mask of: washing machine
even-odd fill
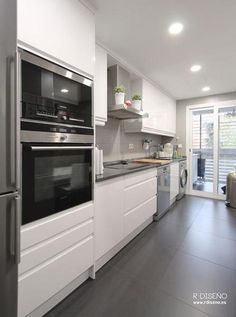
[[[179,162],[179,193],[177,197],[177,200],[180,200],[184,196],[186,191],[187,181],[188,177],[187,164],[186,160]]]

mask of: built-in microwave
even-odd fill
[[[42,58],[25,51],[23,49],[20,53],[21,63],[21,68],[22,116],[23,122],[31,122],[34,120],[41,122],[50,122],[58,124],[66,124],[72,126],[93,127],[92,116],[93,118],[92,109],[92,93],[93,81],[89,79]]]
[[[20,55],[21,69],[21,137],[22,159],[22,221],[23,225],[93,200],[93,166],[94,132],[92,120],[92,93],[93,81],[87,78],[25,51],[21,51]]]

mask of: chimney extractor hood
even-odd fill
[[[114,105],[109,107],[108,110],[108,116],[112,118],[115,118],[120,120],[129,119],[133,119],[146,118],[148,117],[148,113],[144,113],[142,110],[140,111],[125,104],[120,104],[122,105]]]

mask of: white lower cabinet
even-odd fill
[[[157,206],[157,170],[155,167],[154,169],[130,174],[122,177],[101,182],[96,184],[95,193],[95,258],[98,260],[105,255],[115,247],[131,233],[140,226],[156,212]]]
[[[157,204],[157,198],[158,197],[154,196],[153,197],[144,202],[143,204],[139,205],[133,209],[124,214],[124,226],[125,236],[129,235],[134,230],[143,223],[156,212]]]
[[[21,238],[21,262],[19,266],[18,295],[18,317],[26,316],[37,309],[46,302],[61,291],[82,274],[94,265],[94,203],[87,203],[79,207],[74,207],[69,210],[61,212],[53,216],[48,217],[22,227]]]
[[[97,260],[105,254],[122,240],[124,234],[123,221],[123,206],[124,202],[123,195],[123,177],[109,180],[96,184],[95,191],[95,259]]]
[[[18,313],[19,317],[25,316],[31,312],[65,287],[76,278],[91,266],[93,265],[93,237],[91,236],[78,243],[57,256],[49,260],[43,264],[37,267],[33,270],[22,275],[19,279],[18,291],[19,311]]]
[[[179,193],[179,162],[175,162],[170,165],[170,201],[171,201],[176,198],[176,197]]]

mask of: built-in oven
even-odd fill
[[[92,153],[93,147],[90,145],[54,145],[42,143],[22,143],[22,160],[23,164],[22,169],[22,185],[23,203],[22,224],[25,224],[81,204],[92,200],[92,184],[93,180],[92,167]]]
[[[92,97],[92,80],[72,72],[41,58],[22,50],[21,55],[21,136],[22,158],[22,224],[26,224],[90,201],[93,199],[93,166],[94,132],[92,121],[93,116]]]

